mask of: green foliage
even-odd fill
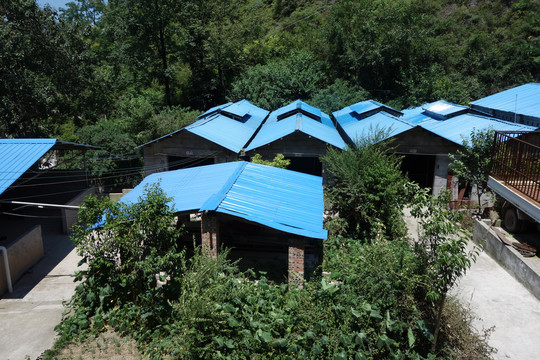
[[[327,87],[316,92],[308,101],[311,105],[317,107],[327,113],[331,113],[361,101],[367,100],[370,96],[367,91],[357,86],[349,84],[348,82],[337,78],[335,82]]]
[[[256,154],[251,158],[251,162],[258,164],[260,164],[285,169],[290,165],[290,161],[289,159],[285,159],[283,154],[277,154],[272,161],[262,159],[262,157],[260,154]]]
[[[314,56],[305,51],[294,51],[287,58],[276,60],[264,65],[257,65],[249,69],[237,80],[232,84],[232,88],[229,95],[230,99],[236,101],[243,98],[249,99],[252,103],[258,106],[269,109],[276,109],[298,99],[305,99],[309,98],[316,93],[323,83],[322,63],[315,60]]]
[[[382,236],[391,239],[399,238],[405,234],[405,227],[402,217],[402,211],[407,200],[406,190],[408,182],[400,171],[401,157],[389,153],[391,150],[388,143],[383,141],[387,136],[388,130],[373,129],[370,135],[358,140],[355,147],[343,151],[331,148],[321,159],[329,174],[332,184],[326,190],[326,197],[329,210],[338,215],[344,222],[342,231],[344,235],[370,241]]]
[[[0,47],[2,48],[0,56],[0,137],[45,137],[56,134],[58,127],[72,119],[78,126],[84,125],[84,117],[93,117],[103,103],[100,85],[93,82],[94,74],[91,66],[94,60],[89,52],[88,46],[83,39],[85,31],[74,24],[67,23],[61,19],[48,7],[42,9],[32,0],[15,0],[0,2]]]
[[[72,238],[79,254],[87,268],[77,273],[76,280],[82,281],[68,305],[72,310],[56,329],[65,336],[72,336],[90,328],[98,331],[108,324],[121,330],[142,331],[166,320],[170,310],[169,300],[174,297],[179,285],[180,267],[184,254],[176,244],[182,232],[175,228],[174,219],[168,199],[160,188],[154,185],[146,188],[144,194],[136,204],[114,203],[106,199],[102,201],[92,196],[86,200],[80,210],[79,223],[74,229]],[[165,282],[161,287],[157,286],[157,279]]]
[[[127,187],[132,186],[133,182],[140,177],[138,170],[132,168],[137,166],[140,160],[129,155],[133,154],[136,145],[126,130],[125,126],[120,121],[114,120],[102,119],[94,125],[88,125],[80,129],[77,134],[79,142],[103,147],[103,149],[92,151],[92,156],[85,163],[91,177],[95,179],[96,185],[100,186],[111,185],[117,187]],[[83,159],[79,159],[81,163]]]
[[[480,130],[473,129],[469,138],[463,139],[463,150],[457,150],[457,156],[453,154],[449,154],[451,161],[450,168],[459,179],[462,184],[466,184],[475,185],[477,190],[478,202],[481,213],[482,211],[481,196],[488,191],[487,182],[489,174],[492,150],[494,138],[494,129]]]
[[[353,239],[336,236],[325,241],[324,269],[331,274],[311,278],[302,290],[270,282],[261,274],[258,278],[252,270],[243,273],[227,259],[227,251],[220,252],[216,259],[209,257],[198,246],[190,257],[176,246],[181,232],[175,228],[168,200],[158,186],[148,188],[138,204],[128,205],[90,198],[85,201],[73,239],[81,256],[88,267],[76,276],[81,282],[69,304],[69,309],[57,329],[61,335],[54,349],[44,356],[50,358],[71,340],[95,334],[103,329],[112,329],[135,338],[142,352],[152,359],[192,358],[231,359],[293,359],[297,358],[368,359],[413,359],[432,358],[435,354],[429,352],[429,344],[436,335],[431,331],[432,314],[423,310],[430,307],[425,301],[432,291],[444,291],[455,279],[459,255],[438,240],[451,229],[451,216],[427,198],[427,193],[419,191],[417,205],[423,220],[426,234],[435,245],[423,251],[405,240],[386,241],[382,239],[366,244]],[[438,354],[447,359],[462,349],[490,355],[484,340],[470,335],[469,326],[462,326],[459,337],[443,328],[443,341]],[[105,221],[103,227],[93,228],[87,225]],[[452,324],[456,324],[460,316],[454,316]]]
[[[417,189],[414,192],[413,206],[410,213],[419,219],[422,229],[419,240],[415,245],[415,254],[425,269],[420,278],[426,289],[426,295],[427,299],[436,303],[437,317],[431,352],[436,350],[437,342],[445,300],[448,292],[471,265],[471,261],[475,261],[479,249],[467,250],[467,239],[461,232],[458,224],[461,214],[448,208],[452,195],[447,191],[441,192],[438,197],[432,197],[427,189]]]

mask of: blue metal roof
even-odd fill
[[[174,212],[191,211],[214,211],[234,216],[288,233],[314,238],[325,239],[328,233],[322,228],[322,217],[324,209],[323,200],[322,178],[293,171],[240,161],[238,162],[224,163],[152,174],[145,179],[129,193],[121,198],[121,202],[136,202],[143,193],[145,185],[158,182],[167,195],[172,198]]]
[[[394,109],[384,104],[378,102],[374,100],[366,100],[349,106],[339,110],[333,113],[333,114],[336,119],[341,116],[349,114],[353,111],[359,115],[378,109],[385,110],[389,110],[400,114],[400,111]]]
[[[269,112],[256,106],[246,100],[242,100],[235,103],[224,104],[213,108],[201,115],[199,120],[192,124],[186,127],[139,146],[139,148],[173,135],[181,131],[188,131],[217,144],[233,152],[238,153],[244,148],[255,132],[266,117]],[[227,113],[232,114],[239,119],[231,118]]]
[[[496,119],[490,118],[484,116],[469,114],[464,114],[442,121],[424,123],[419,125],[423,128],[440,136],[460,145],[463,143],[464,138],[468,138],[473,130],[484,130],[491,129],[500,131],[504,130],[509,131],[532,131],[536,129],[535,127],[528,126]]]
[[[309,105],[301,100],[297,100],[293,102],[276,110],[272,112],[272,116],[279,117],[284,114],[297,110],[302,110],[313,115],[315,117],[320,119],[323,115],[322,111],[319,109]]]
[[[402,119],[403,119],[411,123],[416,125],[428,122],[436,122],[441,120],[433,118],[428,114],[424,110],[423,106],[417,106],[419,107],[410,108],[402,110],[403,115]]]
[[[0,139],[0,194],[6,190],[22,175],[57,143],[57,139]]]
[[[378,129],[390,129],[388,138],[411,129],[415,126],[408,122],[384,112],[380,112],[366,118],[359,120],[357,115],[353,112],[347,114],[343,114],[336,119],[344,131],[352,141],[354,141],[370,134],[371,131]]]
[[[318,109],[316,109],[298,100],[271,113],[253,140],[248,145],[245,150],[249,151],[265,145],[298,131],[339,148],[346,148],[345,143],[334,126],[329,116]],[[288,113],[284,119],[280,117]],[[312,117],[314,117],[320,120],[316,120]],[[309,116],[304,113],[308,112]]]
[[[530,116],[535,117],[540,117],[540,83],[530,83],[500,92],[478,100],[471,102],[472,105],[476,105],[491,109],[493,109]]]

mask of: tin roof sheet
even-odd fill
[[[484,130],[491,129],[501,131],[530,131],[535,130],[535,127],[505,121],[491,118],[479,115],[468,114],[464,114],[442,121],[424,123],[419,125],[423,128],[451,141],[460,145],[463,143],[464,138],[468,138],[473,130]]]
[[[525,115],[540,118],[540,83],[529,83],[497,93],[475,101],[471,102],[472,105],[476,105],[492,109]]]
[[[192,124],[186,127],[139,146],[139,148],[155,142],[175,134],[181,131],[188,131],[217,144],[233,152],[238,153],[243,149],[266,117],[269,112],[256,106],[246,100],[242,100],[235,103],[224,104],[213,108],[201,115],[199,120]],[[233,119],[224,113],[231,113],[241,119]]]
[[[416,125],[428,122],[436,122],[442,120],[436,119],[425,112],[423,106],[417,106],[419,107],[410,108],[402,110],[403,116],[402,118],[412,124]]]
[[[384,112],[380,112],[366,118],[359,120],[357,115],[353,113],[343,114],[336,119],[344,131],[352,141],[354,141],[368,135],[373,131],[377,129],[388,129],[390,130],[387,138],[391,137],[408,130],[412,129],[414,125],[408,122]]]
[[[146,185],[158,181],[165,192],[172,200],[174,211],[203,211],[208,210],[231,215],[285,232],[313,238],[326,238],[327,232],[322,228],[323,200],[322,178],[288,170],[239,161],[171,171],[153,174],[147,177],[135,188],[120,200],[124,202],[136,202],[142,194]]]
[[[282,119],[278,119],[279,116],[289,113],[296,109],[306,110],[304,108],[296,107],[290,107],[290,105],[299,106],[297,101],[273,112],[269,116],[254,138],[248,145],[245,150],[249,151],[265,145],[298,131],[339,148],[345,148],[346,145],[334,125],[329,116],[319,110],[318,112],[320,121],[314,119],[301,112],[296,112]],[[317,117],[311,109],[308,113]],[[288,107],[293,110],[285,111],[281,111]]]
[[[0,139],[0,194],[6,190],[22,175],[57,143],[57,139]]]
[[[297,100],[293,102],[276,110],[272,112],[272,116],[276,117],[276,118],[282,115],[295,110],[302,110],[313,115],[315,117],[322,118],[323,114],[321,110],[310,105],[306,103],[301,100]]]
[[[385,110],[390,110],[391,112],[400,113],[399,111],[392,108],[384,104],[378,102],[374,100],[365,100],[367,101],[362,101],[344,108],[337,111],[333,113],[334,117],[337,118],[341,116],[346,115],[352,112],[354,112],[360,115],[370,111],[378,109]]]

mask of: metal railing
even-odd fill
[[[496,131],[492,151],[490,175],[497,180],[501,181],[537,202],[540,202],[540,131],[525,132],[513,131]]]

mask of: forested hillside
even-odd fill
[[[413,0],[407,1],[371,0],[153,0],[77,0],[58,12],[39,8],[33,0],[1,0],[0,5],[0,132],[2,137],[51,137],[106,146],[108,150],[117,154],[132,152],[132,147],[191,123],[200,111],[219,104],[245,98],[269,111],[299,98],[328,112],[361,100],[372,97],[399,109],[439,99],[465,104],[470,101],[525,82],[540,81],[540,6],[539,0],[500,1]]]

